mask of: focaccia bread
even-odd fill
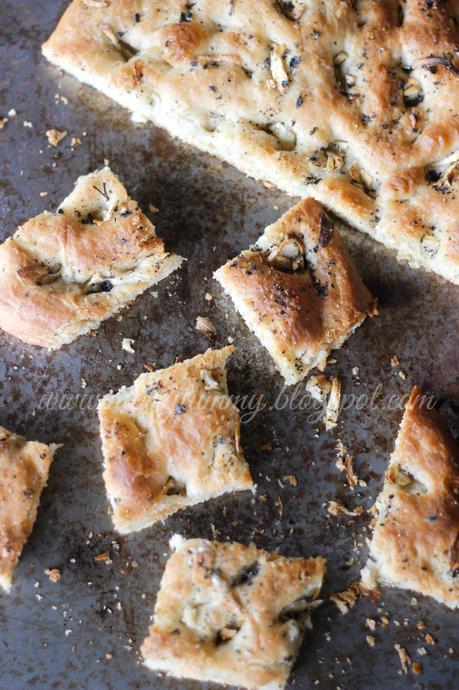
[[[370,589],[378,584],[408,589],[434,598],[452,608],[459,608],[459,449],[445,424],[436,411],[428,408],[429,401],[416,386],[412,392],[403,417],[400,430],[385,478],[384,486],[375,504],[376,520],[367,564],[362,573],[363,584]]]
[[[143,529],[182,508],[196,504],[229,492],[255,488],[240,445],[240,423],[239,412],[228,396],[225,365],[234,348],[226,347],[220,350],[209,350],[205,353],[165,369],[139,376],[131,388],[122,388],[118,393],[105,396],[99,403],[100,430],[105,464],[104,476],[108,497],[112,508],[114,525],[119,532],[126,533]]]
[[[232,300],[249,327],[267,349],[288,385],[297,383],[315,366],[322,368],[330,351],[339,347],[363,321],[368,313],[375,314],[375,302],[363,283],[342,241],[337,228],[320,204],[312,199],[306,199],[290,210],[272,225],[267,227],[255,246],[218,269],[215,276]]]
[[[458,168],[459,140],[459,91],[458,30],[453,18],[456,1],[388,0],[218,0],[111,0],[107,1],[73,0],[42,52],[50,61],[119,102],[139,116],[167,129],[172,135],[232,163],[246,173],[298,196],[314,196],[338,215],[396,251],[399,256],[459,283]]]
[[[31,532],[36,519],[41,493],[47,482],[49,471],[55,452],[60,446],[55,444],[48,445],[37,442],[30,442],[0,426],[0,585],[6,591],[10,590],[13,573],[25,544]]]
[[[29,344],[56,349],[99,326],[101,322],[129,303],[149,287],[169,274],[180,265],[182,258],[166,252],[162,240],[156,236],[154,226],[129,196],[118,178],[107,168],[79,178],[73,191],[62,203],[57,213],[44,212],[27,222],[0,246],[0,328]]]
[[[316,607],[325,571],[325,560],[321,558],[288,558],[234,542],[223,543],[201,539],[185,539],[175,534],[170,544],[175,551],[167,562],[156,604],[154,622],[141,649],[146,667],[180,678],[190,678],[256,689],[281,690],[285,685],[298,653],[305,628],[311,626],[311,611]]]

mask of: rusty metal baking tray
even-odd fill
[[[68,0],[3,0],[0,5],[0,118],[13,108],[17,111],[0,133],[0,240],[13,233],[16,226],[44,209],[55,209],[79,176],[101,166],[105,158],[146,211],[151,203],[159,209],[153,218],[168,247],[189,259],[177,273],[141,297],[119,318],[106,321],[97,333],[82,338],[52,355],[0,333],[0,424],[34,439],[65,444],[55,460],[34,531],[18,564],[11,596],[0,596],[0,690],[113,690],[199,688],[200,684],[155,676],[140,665],[137,651],[146,633],[172,533],[250,542],[291,555],[321,554],[329,560],[325,594],[346,588],[356,578],[365,560],[369,515],[332,517],[325,507],[330,499],[367,508],[375,501],[402,412],[389,398],[407,394],[415,381],[439,398],[442,411],[457,422],[459,391],[459,290],[438,278],[397,263],[391,253],[349,230],[347,240],[363,277],[380,302],[380,317],[365,322],[327,369],[342,378],[345,395],[368,396],[342,412],[338,428],[327,434],[298,400],[286,406],[280,377],[211,277],[213,270],[255,240],[264,228],[292,204],[292,200],[249,179],[232,168],[175,141],[151,125],[132,125],[129,114],[101,95],[50,67],[40,56],[40,46],[56,23]],[[251,501],[247,494],[228,496],[174,515],[164,524],[121,539],[112,529],[103,486],[95,404],[101,394],[131,382],[148,365],[165,366],[206,349],[208,341],[193,329],[197,315],[209,315],[218,328],[217,347],[232,337],[238,348],[228,371],[231,391],[240,396],[263,395],[267,405],[255,415],[245,414],[241,438],[261,497]],[[308,633],[290,684],[299,690],[315,688],[356,690],[422,688],[450,690],[459,686],[457,614],[427,599],[388,589],[376,604],[364,598],[345,616],[327,599],[314,616],[314,631]],[[368,484],[351,493],[335,464],[338,437],[354,453],[357,472]],[[422,674],[401,674],[396,642],[422,663]],[[69,132],[58,148],[49,148],[45,133],[50,127]],[[135,339],[135,355],[120,349],[123,336]],[[52,584],[43,570],[58,567],[63,577]],[[94,556],[108,550],[112,562],[96,561]],[[391,368],[390,356],[397,355],[402,366]],[[71,136],[80,137],[82,144],[70,148]],[[366,619],[376,620],[376,631],[369,630]],[[294,474],[297,486],[282,478]],[[426,643],[425,633],[432,635],[435,645]],[[366,636],[373,634],[375,645],[369,646]]]

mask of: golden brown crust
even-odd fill
[[[0,426],[0,584],[7,592],[10,588],[13,572],[26,542],[32,530],[36,517],[41,493],[47,481],[49,470],[55,451],[60,446],[53,444],[49,446],[38,442],[30,442]]]
[[[276,690],[284,687],[298,652],[304,629],[310,626],[310,612],[316,605],[325,571],[325,559],[288,558],[237,543],[210,542],[202,539],[186,540],[175,534],[170,543],[176,550],[167,562],[155,608],[155,619],[141,650],[146,666],[179,677],[185,677],[253,688]]]
[[[295,383],[303,378],[312,367],[322,364],[331,350],[339,346],[374,308],[374,300],[362,282],[335,225],[319,203],[311,199],[306,199],[287,212],[275,223],[267,228],[255,247],[243,252],[218,270],[215,276],[230,296],[247,323],[270,353],[277,367],[289,384]]]
[[[250,175],[269,182],[296,196],[312,196],[416,265],[422,265],[459,284],[458,214],[459,204],[457,167],[444,161],[452,155],[457,162],[459,142],[458,30],[452,19],[455,3],[418,0],[363,0],[357,3],[350,0],[236,0],[197,0],[191,7],[182,0],[117,0],[96,4],[74,0],[42,50],[49,60],[182,139],[232,163]]]
[[[0,327],[27,343],[55,349],[98,326],[105,319],[127,304],[143,291],[176,268],[182,258],[165,253],[162,240],[156,237],[154,227],[127,193],[120,181],[107,167],[78,180],[73,192],[62,204],[57,214],[43,213],[28,222],[0,246]]]
[[[209,350],[204,354],[162,370],[141,375],[130,389],[123,388],[117,394],[104,396],[99,405],[99,415],[105,465],[104,478],[113,513],[114,526],[122,533],[142,529],[180,509],[220,495],[226,492],[254,488],[239,442],[239,413],[228,396],[226,381],[225,363],[234,348],[227,347],[220,350]]]
[[[413,590],[434,598],[453,608],[459,607],[459,450],[446,425],[436,411],[428,408],[428,398],[415,386],[406,408],[394,451],[386,474],[384,487],[376,502],[377,519],[370,547],[370,556],[363,574],[364,585],[371,586],[377,583]]]

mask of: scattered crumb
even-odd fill
[[[353,465],[353,456],[348,451],[348,450],[339,438],[336,446],[337,454],[337,460],[336,465],[339,470],[346,472],[346,478],[351,489],[354,489],[357,485],[359,479],[355,472]]]
[[[325,412],[324,423],[325,421],[325,428],[327,431],[335,427],[337,424],[340,409],[341,391],[341,381],[337,378],[333,376],[332,381],[331,390],[327,405]]]
[[[71,148],[74,148],[82,143],[80,138],[76,136],[72,136],[71,139],[70,144]]]
[[[127,352],[131,353],[135,353],[135,351],[133,347],[132,347],[135,342],[134,339],[130,338],[123,338],[122,343],[122,349]]]
[[[113,658],[113,654],[111,653],[106,653],[105,657],[107,660],[111,660]]]
[[[422,646],[423,647],[419,647],[417,650],[418,655],[423,656],[427,655],[427,653],[428,653],[426,648]]]
[[[397,356],[393,355],[395,356],[392,356],[390,362],[392,367],[396,367],[400,365],[400,363]]]
[[[418,674],[422,673],[423,668],[422,665],[419,661],[414,661],[416,662],[412,662],[411,668],[413,672],[413,673]]]
[[[334,515],[332,516],[337,516],[341,514],[354,517],[362,514],[364,511],[363,507],[359,506],[354,509],[355,510],[350,510],[343,505],[333,500],[329,501],[328,510],[329,514]]]
[[[49,145],[55,147],[65,138],[67,134],[67,130],[61,131],[54,129],[49,129],[46,133],[48,140]]]
[[[195,329],[210,339],[214,338],[217,334],[217,331],[213,323],[210,318],[206,317],[198,316],[196,320]]]
[[[55,568],[51,568],[51,569],[48,568],[44,570],[44,574],[48,577],[51,582],[56,583],[61,579],[61,573],[59,569]]]
[[[205,297],[206,302],[207,301],[211,301],[213,300],[213,296],[208,292],[206,292],[204,297]]]
[[[23,126],[26,128],[33,128],[33,124],[29,121],[23,121]]]
[[[8,111],[8,117],[11,118],[15,117],[17,115],[17,111],[13,108]]]
[[[10,120],[7,118],[0,118],[0,130],[4,128],[8,122]]]
[[[347,589],[341,592],[337,592],[330,595],[330,599],[338,608],[342,615],[346,614],[349,610],[353,608],[356,602],[361,595],[366,593],[368,591],[360,584],[362,583],[358,580],[350,585]]]
[[[405,675],[408,671],[409,667],[411,664],[411,658],[407,652],[400,644],[396,643],[394,647],[398,654],[400,660],[402,671]]]
[[[272,444],[269,442],[261,445],[260,450],[267,452],[272,452],[273,448]]]
[[[376,621],[373,619],[366,618],[366,624],[369,629],[373,631],[376,629]]]
[[[159,210],[156,206],[151,203],[149,205],[149,211],[153,214],[155,214],[159,212]]]
[[[401,369],[398,373],[398,376],[403,380],[407,379],[406,378],[406,375]]]
[[[366,640],[368,644],[370,647],[374,647],[376,643],[375,637],[371,635],[367,635],[366,638]]]
[[[296,487],[298,483],[297,480],[297,478],[293,475],[285,475],[283,478],[284,481],[288,481],[293,487]]]
[[[434,646],[436,643],[433,637],[428,633],[427,633],[424,638],[427,644]]]
[[[357,366],[352,368],[352,373],[354,376],[358,376],[359,374],[359,366],[358,368]]]
[[[42,198],[47,196],[48,194],[48,192],[43,191],[39,193],[39,196],[42,197]]]
[[[104,562],[108,564],[112,563],[110,556],[108,551],[105,551],[98,554],[94,557],[94,560],[98,562]]]

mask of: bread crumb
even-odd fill
[[[424,638],[427,644],[434,646],[436,643],[433,637],[428,633],[427,633]]]
[[[375,637],[371,635],[367,635],[369,636],[366,636],[366,640],[370,647],[374,647],[376,642]]]
[[[390,362],[392,367],[396,367],[400,365],[400,363],[397,356],[393,355],[395,356],[392,356]]]
[[[411,663],[411,658],[407,652],[400,644],[396,643],[394,647],[398,654],[400,660],[402,671],[405,675],[408,672],[409,666]]]
[[[348,611],[354,607],[356,602],[361,595],[368,594],[368,590],[364,587],[358,579],[350,585],[347,589],[341,592],[337,592],[330,595],[330,599],[338,608],[341,614],[345,615]]]
[[[366,624],[369,629],[373,631],[376,629],[376,621],[373,619],[366,618]]]
[[[122,343],[122,349],[127,352],[131,353],[135,353],[135,349],[131,346],[135,343],[134,339],[130,338],[123,338]]]
[[[353,456],[348,451],[348,450],[339,438],[336,446],[337,456],[336,466],[340,471],[344,471],[349,485],[352,490],[356,487],[359,480],[353,466]]]
[[[112,562],[110,555],[108,551],[105,551],[98,554],[93,559],[97,562],[104,562],[107,564],[111,564]]]
[[[48,568],[44,570],[44,574],[48,577],[51,582],[56,583],[61,579],[61,573],[59,569],[55,568],[51,568],[51,569]]]
[[[328,508],[328,513],[334,516],[337,516],[341,514],[354,517],[362,514],[364,511],[363,507],[359,506],[354,509],[355,510],[350,510],[343,505],[333,500],[329,501]]]
[[[67,134],[67,130],[59,131],[55,129],[49,129],[46,133],[49,145],[55,147],[65,138]]]
[[[296,487],[298,483],[297,480],[297,478],[293,475],[286,475],[283,477],[284,481],[288,481],[293,487]]]
[[[4,128],[8,122],[10,120],[7,118],[0,118],[0,130]]]
[[[209,339],[213,339],[217,335],[217,331],[213,323],[210,318],[207,317],[197,316],[195,327],[197,331],[201,333]]]
[[[74,148],[82,143],[80,138],[76,136],[72,136],[71,139],[70,144],[71,148]]]

